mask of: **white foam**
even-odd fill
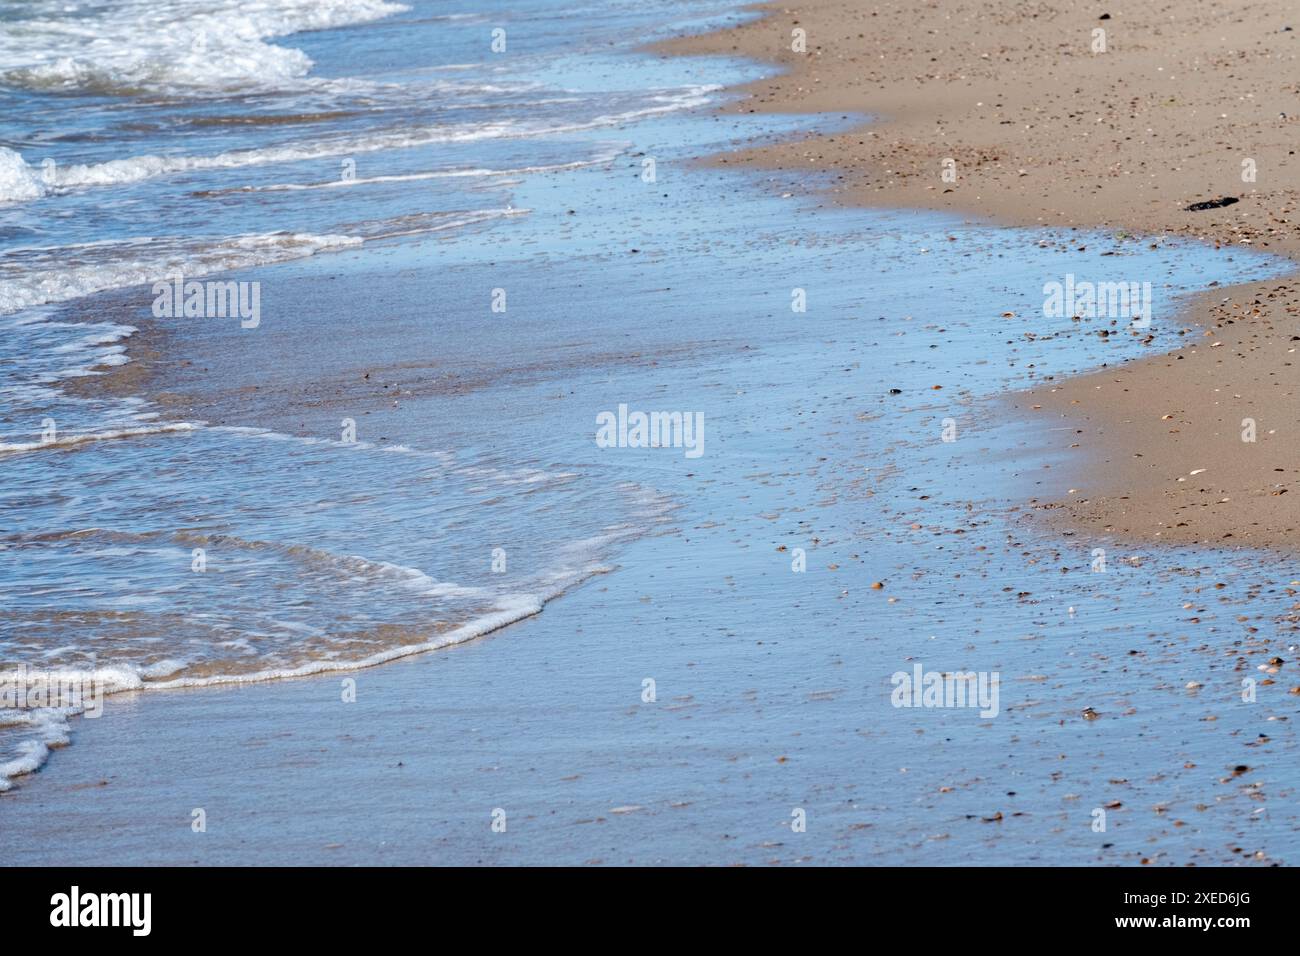
[[[140,669],[122,666],[87,670],[58,668],[43,672],[55,679],[97,684],[102,695],[145,689],[170,689],[254,683],[359,669],[465,642],[539,613],[550,598],[544,595],[518,595],[503,601],[499,610],[466,623],[428,642],[393,647],[357,661],[320,660],[289,668],[274,668],[252,673],[148,681],[148,677],[171,663]],[[51,748],[69,744],[69,718],[81,710],[66,708],[35,708],[28,711],[0,710],[0,727],[23,726],[28,732],[27,738],[16,743],[16,755],[0,763],[0,794],[12,788],[14,778],[35,772],[48,760]]]
[[[10,175],[15,191],[31,188],[17,183],[35,178],[38,185],[44,184],[41,193],[27,196],[32,199],[45,194],[45,187],[64,189],[121,185],[182,172],[232,169],[303,161],[452,142],[462,142],[516,136],[542,135],[550,130],[543,127],[527,127],[511,122],[490,124],[463,124],[458,126],[404,127],[358,135],[330,135],[314,140],[204,155],[141,155],[99,163],[53,165],[37,174],[18,154],[14,154],[26,169],[16,168]]]
[[[168,659],[145,665],[127,663],[85,666],[51,666],[40,671],[48,678],[83,687],[94,686],[101,696],[132,691],[256,683],[362,669],[468,642],[540,613],[548,603],[591,577],[613,571],[600,558],[612,546],[638,533],[632,525],[611,525],[594,535],[563,544],[557,553],[561,565],[533,576],[517,591],[495,595],[488,589],[439,580],[419,568],[353,555],[342,555],[306,545],[248,540],[225,534],[181,539],[183,543],[279,551],[363,579],[387,579],[437,604],[448,599],[467,599],[477,605],[459,625],[419,643],[391,645],[364,656],[343,658],[327,648],[323,656],[301,662],[267,663],[248,673],[217,670],[200,676],[185,676],[189,663]],[[68,742],[68,719],[83,709],[50,710],[0,711],[0,727],[29,724],[35,733],[8,750],[14,755],[0,765],[0,791],[9,789],[13,778],[39,769],[48,758],[50,748]],[[345,444],[328,439],[311,439],[247,427],[217,426],[212,429],[226,434],[333,445]],[[498,481],[533,483],[546,473],[530,468],[504,471],[476,466],[456,470],[494,476]],[[300,622],[275,622],[278,627],[298,628],[305,634],[328,639],[329,632]],[[177,422],[154,429],[123,430],[122,434],[188,429],[203,426]],[[403,449],[406,453],[448,458],[447,453]],[[69,436],[68,441],[96,440],[110,435]],[[345,447],[391,450],[390,446],[374,446],[359,442]],[[0,682],[17,679],[15,672],[0,669]],[[82,528],[77,535],[93,535],[106,529]],[[248,646],[245,635],[239,635],[230,644]],[[619,489],[629,493],[641,487],[624,483]],[[51,649],[55,654],[75,648]],[[123,532],[107,531],[116,538]],[[204,669],[215,670],[213,661]]]
[[[243,186],[211,191],[207,195],[247,192],[299,191],[321,189],[346,188],[364,185],[407,182],[448,178],[478,178],[510,176],[531,173],[562,171],[604,164],[615,158],[626,147],[621,147],[601,153],[593,159],[554,164],[504,169],[478,168],[445,169],[414,173],[332,180],[310,183],[282,183],[257,186]]]
[[[187,422],[176,422],[155,426],[145,426],[106,430],[101,432],[77,433],[66,435],[57,433],[54,439],[49,441],[13,442],[0,441],[0,453],[11,453],[47,450],[90,442],[127,438],[163,433],[192,431],[198,426]]]
[[[23,159],[19,153],[5,147],[0,147],[0,202],[26,201],[43,197],[46,193],[45,186],[40,177]]]
[[[11,789],[13,778],[36,771],[47,761],[52,747],[69,744],[68,708],[43,708],[30,711],[0,710],[0,726],[23,726],[28,732],[28,738],[17,742],[16,755],[0,763],[0,793]]]
[[[206,155],[143,155],[100,163],[56,165],[40,171],[46,190],[122,185],[181,172],[228,169],[297,162],[446,143],[505,138],[527,138],[584,131],[625,124],[641,118],[708,104],[709,93],[720,88],[711,84],[655,93],[649,96],[651,105],[571,123],[522,123],[511,121],[487,124],[463,124],[456,126],[401,127],[361,134],[324,136],[313,140]],[[17,168],[10,176],[16,183],[21,176],[37,177],[29,165],[24,172]]]
[[[387,0],[125,0],[76,11],[58,0],[30,0],[22,20],[7,20],[0,34],[0,78],[9,85],[38,89],[80,90],[103,93],[159,92],[198,94],[214,91],[274,89],[303,85],[313,62],[304,52],[265,41],[303,31],[328,29],[376,20],[408,9]]]
[[[14,756],[0,763],[0,793],[12,788],[14,778],[35,772],[48,760],[51,749],[70,744],[70,718],[86,712],[84,703],[65,706],[52,706],[17,709],[0,709],[0,729],[17,729],[22,738],[13,745]],[[39,677],[56,685],[85,688],[88,695],[92,687],[101,695],[141,689],[148,678],[163,678],[179,670],[181,665],[173,661],[164,660],[145,667],[118,665],[87,668],[61,667],[39,670]],[[0,671],[0,684],[22,682],[33,674],[12,668]]]
[[[112,345],[128,338],[138,330],[131,326],[107,323],[96,326],[86,326],[100,329],[77,340],[53,347],[51,351],[58,354],[69,353],[80,353],[98,346]]]
[[[142,668],[127,664],[86,668],[54,667],[39,671],[48,680],[97,688],[102,695],[141,690],[158,690],[266,682],[368,668],[406,657],[464,643],[540,613],[549,602],[585,580],[613,569],[591,562],[582,567],[549,573],[538,579],[538,591],[507,594],[495,599],[495,608],[427,641],[390,647],[359,659],[319,659],[288,667],[276,667],[248,673],[211,674],[200,677],[168,677],[181,669],[181,665],[168,659]],[[76,708],[41,708],[28,711],[0,711],[0,726],[28,723],[41,729],[52,728],[43,738],[45,744],[67,744],[67,718],[81,711]],[[0,766],[0,790],[8,789],[7,779],[40,768],[48,754],[39,743],[19,758]],[[441,595],[449,590],[478,592],[446,582],[437,582],[416,569],[353,558],[361,563],[408,578],[423,590],[427,579]],[[23,679],[21,671],[0,671],[0,681]]]
[[[189,278],[311,256],[320,251],[359,246],[363,240],[355,236],[279,232],[236,236],[207,241],[176,237],[114,241],[57,247],[7,249],[6,262],[0,265],[0,315],[40,305],[67,301],[106,290],[155,282],[179,271]]]
[[[540,613],[547,603],[578,583],[598,574],[608,573],[611,569],[604,566],[590,566],[581,570],[549,575],[547,589],[535,594],[521,593],[507,596],[498,600],[498,609],[469,621],[428,641],[409,645],[398,645],[356,660],[315,660],[295,667],[275,668],[244,674],[214,675],[190,678],[183,677],[147,683],[146,687],[153,689],[168,689],[263,682],[368,668],[402,658],[425,653],[470,641]]]

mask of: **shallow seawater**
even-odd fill
[[[512,202],[512,188],[530,177],[609,163],[629,147],[621,129],[638,120],[706,104],[717,87],[698,82],[699,65],[684,66],[659,82],[648,59],[629,69],[620,53],[666,29],[666,16],[703,28],[726,4],[612,4],[560,9],[525,3],[491,19],[466,4],[278,1],[156,4],[119,0],[96,4],[3,4],[0,91],[7,120],[0,136],[0,358],[0,440],[7,600],[0,629],[3,662],[100,682],[106,688],[256,679],[350,666],[461,641],[528,615],[579,581],[604,571],[613,546],[657,527],[673,505],[656,492],[612,473],[598,486],[556,463],[505,450],[467,454],[442,439],[407,448],[342,415],[322,434],[286,434],[262,427],[246,409],[228,427],[168,417],[149,394],[100,391],[84,382],[127,363],[127,343],[145,322],[184,338],[182,294],[160,308],[159,291],[232,270],[251,285],[197,311],[251,334],[286,303],[260,270],[295,260],[456,234],[529,215]],[[31,735],[29,715],[16,713],[0,748],[0,780],[37,766],[67,730],[52,710]],[[307,386],[322,370],[281,360],[248,381],[258,406],[285,409],[274,389]],[[319,345],[356,359],[358,329],[293,330],[305,355]],[[372,286],[360,314],[373,333],[383,322]],[[45,120],[51,107],[69,118],[54,136]],[[282,342],[283,322],[267,323],[268,339]],[[240,382],[243,369],[226,369],[221,379]]]
[[[444,23],[431,67],[413,38],[428,10],[343,29],[295,37],[332,82],[351,54],[375,65],[364,92],[312,84],[315,110],[372,96],[380,115],[331,120],[306,159],[268,152],[305,138],[279,121],[240,126],[250,104],[175,95],[179,126],[214,151],[263,150],[238,165],[147,164],[150,176],[106,187],[58,184],[37,202],[82,206],[60,243],[95,243],[72,284],[9,314],[2,495],[6,591],[0,660],[98,673],[122,685],[214,683],[353,666],[452,642],[537,613],[551,598],[577,588],[520,631],[581,606],[564,669],[503,631],[486,652],[449,649],[433,707],[475,708],[472,728],[451,720],[416,754],[444,765],[439,793],[419,795],[457,820],[505,804],[544,820],[556,804],[572,809],[562,821],[519,828],[513,842],[444,841],[445,860],[582,861],[591,858],[582,821],[620,806],[621,837],[608,862],[790,862],[1216,862],[1293,851],[1295,764],[1287,681],[1267,661],[1292,658],[1294,585],[1274,556],[1208,550],[1138,549],[1053,531],[1025,502],[1066,489],[1062,440],[1031,422],[1008,422],[998,400],[1008,391],[1180,345],[1179,296],[1281,271],[1273,260],[1152,238],[998,229],[931,214],[863,212],[825,206],[814,181],[699,169],[692,156],[806,126],[808,119],[713,117],[705,104],[752,67],[636,56],[633,9],[589,29],[617,46],[596,56],[568,46],[569,16],[521,9],[527,71],[496,75],[492,122],[588,128],[396,146],[391,136],[486,121],[472,106],[397,122],[407,109],[448,110],[418,83],[446,72],[462,84],[498,69],[474,15]],[[212,235],[347,237],[307,258],[231,262],[231,278],[262,282],[258,328],[229,319],[151,319],[151,289],[122,282],[123,230],[153,208],[199,210]],[[150,393],[131,400],[59,391],[61,373],[119,354],[133,327],[164,328],[170,363]],[[1109,319],[1045,318],[1042,286],[1066,276],[1153,284],[1151,329]],[[891,677],[914,668],[998,676],[996,716],[968,707],[894,707]],[[621,408],[703,416],[696,447],[599,448],[597,416]],[[484,782],[478,749],[513,722],[519,686],[546,684],[530,733]],[[45,239],[14,235],[0,299],[32,300]],[[226,250],[181,226],[142,271],[171,256],[220,268]],[[155,128],[132,155],[162,155],[176,139]],[[33,762],[30,728],[14,728],[9,758]],[[159,395],[182,396],[203,418],[181,421]],[[43,230],[21,203],[4,209],[17,229]],[[112,269],[117,293],[77,299]],[[339,159],[353,156],[356,178],[336,186]],[[807,811],[807,833],[790,832],[793,810]],[[44,417],[65,437],[41,443]],[[429,217],[497,212],[472,222]]]

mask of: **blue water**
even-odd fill
[[[0,147],[0,313],[5,328],[0,426],[8,592],[0,646],[5,662],[82,676],[110,688],[257,679],[345,667],[460,641],[529,615],[575,583],[606,570],[613,546],[660,525],[674,505],[654,489],[614,475],[595,485],[548,458],[456,448],[444,435],[409,446],[369,429],[369,408],[335,410],[322,432],[266,428],[295,405],[272,391],[324,383],[332,358],[363,359],[357,335],[412,356],[409,328],[376,320],[376,303],[416,307],[401,279],[340,283],[365,298],[355,313],[304,316],[291,272],[267,279],[260,270],[294,259],[328,254],[331,269],[359,270],[403,244],[440,270],[448,241],[493,223],[525,219],[512,190],[530,178],[612,164],[630,148],[625,130],[637,120],[707,104],[714,88],[698,80],[704,65],[686,65],[663,78],[627,69],[619,54],[667,29],[665,15],[704,27],[720,9],[717,4],[609,4],[557,12],[533,3],[492,19],[456,5],[335,2],[139,4],[125,0],[70,10],[61,5],[4,4],[0,70],[7,116]],[[63,386],[120,368],[139,325],[158,319],[153,284],[177,274],[190,281],[233,270],[264,287],[267,321],[159,322],[159,331],[237,359],[206,383],[205,409],[214,407],[216,385],[262,393],[225,423],[164,413],[150,396]],[[9,771],[33,767],[45,752],[18,713]],[[315,358],[287,366],[274,350],[288,335]],[[359,384],[381,395],[389,386],[376,367]],[[51,107],[70,117],[55,138],[44,120]],[[247,344],[255,357],[277,355],[272,369],[237,358]],[[232,329],[251,334],[226,345],[207,339]],[[42,723],[46,744],[67,737]]]
[[[1044,835],[1067,811],[1050,783],[1059,751],[1088,749],[1087,768],[1107,780],[1166,759],[1222,770],[1242,761],[1239,742],[1266,727],[1275,739],[1268,783],[1291,787],[1293,742],[1266,704],[1233,710],[1240,677],[1212,641],[1175,658],[1112,665],[1115,643],[1177,642],[1203,567],[1230,579],[1222,598],[1266,621],[1286,611],[1285,572],[1258,588],[1259,555],[1167,551],[1131,556],[1121,545],[1055,536],[1022,504],[1066,489],[1062,442],[1032,423],[1007,421],[997,399],[1014,389],[1180,345],[1179,297],[1207,286],[1282,273],[1278,262],[1171,241],[989,227],[917,212],[870,213],[827,206],[816,178],[718,172],[691,160],[729,146],[809,129],[809,118],[715,115],[722,87],[760,74],[756,65],[635,54],[645,39],[740,16],[723,4],[516,4],[507,16],[482,16],[469,4],[418,4],[380,19],[280,39],[315,65],[257,49],[277,75],[148,68],[132,61],[14,75],[6,46],[2,145],[23,156],[9,182],[41,194],[0,205],[0,303],[6,303],[0,500],[7,602],[0,620],[0,662],[93,674],[114,687],[214,684],[340,669],[454,643],[539,613],[549,600],[603,580],[659,598],[611,611],[608,658],[675,672],[675,694],[707,697],[716,747],[648,785],[674,736],[627,774],[662,800],[717,777],[712,761],[750,737],[802,755],[828,793],[856,785],[865,760],[894,768],[874,799],[873,851],[902,839],[917,848],[940,787],[989,772],[1028,739],[1014,773],[1036,816],[1015,822],[1047,863]],[[888,676],[917,659],[934,668],[1001,672],[1002,712],[986,731],[974,714],[892,709]],[[261,282],[261,325],[248,330],[232,319],[153,319],[151,281],[173,270]],[[1153,328],[1134,333],[1125,321],[1045,319],[1042,285],[1066,276],[1153,284]],[[596,416],[619,407],[703,414],[705,451],[597,447]],[[138,395],[62,389],[105,361],[123,363],[135,327],[167,355]],[[0,761],[25,770],[76,730],[55,722],[10,726]],[[1199,693],[1224,706],[1221,734],[1170,748],[1157,741],[1164,725],[1195,726]],[[721,828],[732,813],[772,815],[752,791],[721,784],[700,811]],[[591,759],[561,713],[545,731],[555,774]],[[659,858],[709,861],[711,843],[651,828]],[[539,834],[513,860],[575,851],[571,833]],[[750,691],[778,700],[789,724],[779,734],[748,705]],[[1063,856],[1094,853],[1087,814],[1102,795],[1077,793],[1084,829]],[[626,705],[597,694],[580,719],[594,727]],[[1278,810],[1264,832],[1285,850],[1294,816]],[[52,138],[41,114],[55,102],[75,120]],[[1244,823],[1223,810],[1207,830],[1235,840]],[[1179,782],[1178,799],[1207,803],[1207,782]],[[690,660],[712,663],[709,687],[690,687]],[[1089,573],[1096,546],[1112,553],[1108,574]],[[984,793],[961,804],[973,814],[997,811]],[[809,571],[791,574],[792,548],[805,549]],[[491,29],[507,29],[506,53],[491,52]],[[21,179],[49,156],[50,181]],[[61,437],[41,444],[45,418]]]

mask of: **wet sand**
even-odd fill
[[[199,417],[298,427],[302,407],[280,410],[243,390],[269,367],[309,368],[320,403],[306,427],[320,433],[348,406],[378,435],[424,447],[469,447],[476,421],[495,422],[486,439],[516,461],[527,450],[575,470],[652,476],[678,504],[668,523],[617,554],[614,572],[587,580],[538,615],[459,647],[344,674],[111,696],[102,719],[75,721],[72,743],[0,801],[0,855],[15,862],[91,864],[931,864],[1273,864],[1294,858],[1292,676],[1293,647],[1273,623],[1291,602],[1286,575],[1216,551],[1161,548],[1113,555],[1107,574],[1091,573],[1091,543],[1048,535],[1019,500],[1060,483],[1044,467],[1040,422],[1024,427],[993,412],[999,391],[1102,361],[1112,348],[1080,329],[1032,343],[989,341],[981,308],[963,307],[940,323],[923,320],[966,287],[1021,282],[1058,256],[1081,265],[1102,253],[1042,247],[1043,233],[977,229],[923,214],[823,210],[762,197],[756,178],[695,171],[676,183],[657,223],[676,222],[715,254],[701,257],[674,231],[638,235],[642,255],[572,256],[572,246],[510,268],[512,288],[543,281],[567,292],[511,334],[564,345],[577,359],[528,383],[505,376],[499,389],[404,394],[391,411],[361,404],[363,369],[379,366],[388,382],[413,352],[405,341],[368,341],[365,353],[306,351],[311,329],[347,327],[359,299],[386,276],[407,275],[392,323],[423,318],[430,291],[451,281],[482,289],[486,273],[475,267],[410,270],[428,254],[419,244],[373,252],[359,281],[321,282],[337,265],[325,259],[278,266],[276,293],[302,306],[246,337],[233,327],[176,337],[157,386],[204,394]],[[590,437],[594,411],[635,397],[704,408],[709,431],[707,458],[597,450]],[[999,713],[894,707],[890,677],[916,667],[1000,675]],[[619,165],[533,186],[530,205],[554,188],[552,221],[583,195],[587,235],[605,242],[639,185]],[[634,331],[664,343],[663,362],[616,361],[587,329],[610,309],[610,287],[637,310]],[[951,240],[962,250],[960,272],[928,288],[914,282],[934,248]],[[818,310],[806,325],[789,321],[788,288],[807,282]],[[784,242],[793,210],[810,214],[802,245]],[[866,281],[840,282],[867,256],[878,271]],[[1256,704],[1239,701],[1243,676],[1261,680]],[[1185,252],[1180,285],[1205,283]],[[486,420],[472,413],[484,399],[510,413]],[[730,295],[716,297],[718,262],[727,262]],[[743,189],[749,198],[723,214],[719,198]],[[942,418],[955,418],[962,440],[941,440]],[[434,354],[446,356],[457,342],[446,328]],[[793,574],[795,548],[806,552],[806,569]],[[581,293],[595,265],[603,280]]]
[[[576,356],[501,390],[433,387],[422,365],[404,381],[405,342],[368,341],[368,355],[323,346],[312,330],[344,327],[391,275],[404,295],[379,327],[426,319],[435,293],[492,286],[503,269],[432,269],[420,250],[382,250],[335,289],[320,281],[329,259],[281,266],[275,289],[305,306],[252,340],[231,329],[171,343],[148,385],[196,397],[183,414],[321,434],[336,426],[340,407],[357,408],[367,432],[398,441],[523,448],[558,463],[649,472],[681,504],[670,525],[619,554],[616,572],[589,580],[539,615],[459,648],[355,672],[356,702],[343,699],[342,676],[114,696],[102,721],[77,721],[73,744],[5,797],[0,852],[11,861],[89,863],[482,863],[1277,864],[1295,855],[1293,688],[1294,633],[1281,626],[1293,601],[1288,572],[1215,549],[1136,547],[1093,574],[1090,539],[1047,535],[1029,496],[1055,502],[1067,487],[1060,458],[1083,453],[1041,444],[1052,432],[1039,410],[1022,421],[997,413],[997,393],[1142,350],[1132,341],[1109,345],[1081,326],[1033,342],[987,341],[986,314],[1002,315],[1002,300],[970,306],[965,288],[1021,287],[1046,256],[1043,235],[972,229],[948,219],[829,210],[799,171],[773,172],[772,187],[805,192],[789,202],[763,195],[761,177],[681,175],[654,207],[640,205],[636,161],[555,184],[551,222],[566,223],[544,257],[522,253],[506,284],[563,292],[510,330],[516,349],[536,337]],[[592,459],[592,413],[631,397],[707,411],[710,451],[704,465],[680,457]],[[1002,693],[997,720],[965,710],[908,710],[891,704],[891,674],[915,666],[1000,674]],[[243,389],[277,367],[312,370],[312,405],[298,404],[289,385],[254,403]],[[959,255],[948,284],[917,290],[914,276],[950,241]],[[637,316],[610,350],[589,328],[613,303]],[[1090,233],[1085,253],[1060,242],[1062,262],[1129,254],[1123,243]],[[807,323],[790,321],[789,288],[807,283],[817,304]],[[591,252],[589,241],[634,235],[638,252]],[[670,362],[624,360],[667,343],[686,343]],[[374,368],[403,391],[400,404],[363,377]],[[943,417],[955,417],[963,440],[940,440]],[[1259,679],[1259,701],[1240,700],[1243,677]],[[663,130],[638,131],[638,145],[673,141]],[[807,550],[807,571],[792,574],[793,549]],[[662,224],[678,220],[692,230],[689,243]],[[541,183],[520,204],[544,209]],[[789,222],[803,215],[801,242],[790,242]],[[794,811],[807,812],[808,830],[791,829]],[[498,808],[510,821],[504,834],[491,828]]]
[[[937,209],[1012,224],[1099,228],[1155,236],[1180,235],[1294,257],[1300,247],[1295,146],[1300,123],[1295,67],[1300,37],[1295,8],[1277,1],[1242,6],[1181,1],[1156,4],[856,3],[830,0],[797,6],[766,4],[764,19],[724,32],[674,41],[662,49],[673,54],[730,53],[779,64],[785,73],[750,84],[736,111],[868,113],[873,121],[848,132],[718,155],[715,163],[788,172],[774,188],[798,189],[802,170],[831,174],[833,202]],[[1013,414],[1056,417],[1077,474],[1072,495],[1037,503],[1087,529],[1132,539],[1293,548],[1300,543],[1300,498],[1287,487],[1300,472],[1300,441],[1293,440],[1300,405],[1291,382],[1299,322],[1295,282],[1273,281],[1210,290],[1183,315],[1155,317],[1160,352],[1179,344],[1178,350],[1025,394],[1011,400]],[[1232,205],[1195,212],[1185,207],[1226,196],[1239,199]],[[792,52],[794,30],[806,31],[806,53]],[[1244,419],[1254,419],[1255,441],[1243,441]],[[942,178],[947,159],[954,160],[955,183]],[[1104,30],[1105,52],[1092,52],[1098,29]],[[989,315],[1000,315],[1004,304],[989,296]],[[1243,181],[1250,161],[1255,181]]]

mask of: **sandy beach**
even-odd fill
[[[1267,250],[1294,259],[1300,247],[1297,84],[1290,79],[1300,47],[1293,9],[1281,2],[1239,5],[1175,2],[1153,4],[857,3],[831,1],[797,6],[766,4],[762,20],[732,30],[668,43],[670,52],[742,55],[781,65],[782,74],[750,85],[736,110],[870,114],[871,122],[847,132],[716,157],[719,164],[832,173],[831,200],[890,208],[925,207],[1012,224],[1110,230],[1154,237],[1188,235],[1219,247]],[[1295,548],[1300,506],[1285,493],[1300,470],[1300,443],[1286,440],[1300,407],[1291,380],[1296,322],[1295,282],[1271,281],[1209,291],[1190,307],[1182,330],[1165,329],[1150,343],[1152,359],[1043,388],[1012,402],[1019,413],[1053,416],[1073,427],[1069,443],[1080,493],[1054,503],[1083,526],[1134,539]],[[1228,197],[1239,201],[1221,208],[1188,212],[1189,205]],[[805,30],[806,54],[791,51],[793,30]],[[1255,420],[1254,442],[1241,440],[1247,418]],[[948,159],[955,161],[955,183],[941,179]],[[1097,30],[1104,31],[1105,52],[1094,52]]]
[[[91,118],[39,191],[39,122],[12,135],[8,258],[0,289],[16,380],[0,446],[12,606],[0,620],[0,663],[88,674],[107,686],[102,718],[67,715],[37,728],[0,719],[0,857],[27,865],[498,865],[1279,866],[1298,854],[1295,579],[1276,556],[1295,547],[1292,355],[1295,351],[1295,43],[1284,5],[932,3],[731,6],[686,0],[667,15],[635,5],[581,14],[528,0],[499,51],[473,6],[326,3],[337,24],[284,0],[304,20],[268,25],[230,63],[256,62],[267,90],[205,71],[176,78],[126,56],[61,80]],[[196,276],[260,282],[258,324],[158,313],[144,276],[182,266]],[[1047,314],[1045,282],[1147,284],[1147,314]],[[692,441],[628,442],[628,410],[696,424]],[[32,117],[58,60],[7,72]],[[161,99],[177,110],[171,129],[149,124]],[[46,416],[63,438],[31,439]]]

